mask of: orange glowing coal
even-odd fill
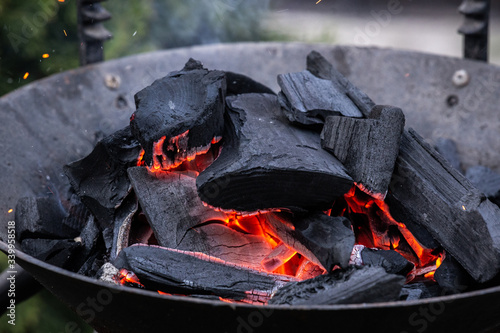
[[[388,205],[383,201],[372,197],[364,193],[355,185],[344,196],[351,218],[356,236],[356,243],[372,248],[376,248],[388,250],[394,250],[400,253],[404,257],[415,265],[415,271],[423,273],[427,277],[433,277],[429,270],[434,271],[440,264],[445,255],[441,250],[426,248],[416,239],[404,223],[396,221],[391,215]]]
[[[144,285],[140,283],[139,278],[132,272],[125,269],[121,269],[117,278],[117,282],[123,285],[134,286],[140,288],[144,288]]]
[[[137,164],[139,166],[146,166],[151,173],[156,173],[175,170],[180,171],[191,170],[199,173],[207,167],[218,156],[218,144],[223,137],[214,137],[209,144],[205,147],[188,148],[189,130],[177,136],[171,138],[167,140],[166,136],[162,137],[153,144],[153,158],[152,165],[146,165],[144,158],[144,150],[140,151]],[[215,156],[210,150],[215,147],[216,152]]]

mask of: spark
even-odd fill
[[[321,2],[323,0],[319,0],[315,3],[317,4]]]
[[[29,72],[26,72],[23,77],[23,79],[27,79],[29,75]]]
[[[12,208],[8,210],[8,212],[9,214],[13,212],[13,209]]]
[[[465,212],[466,211],[466,207],[463,205],[462,204],[462,208]]]
[[[66,1],[64,0],[58,0],[58,2],[63,3]]]
[[[64,33],[67,38],[67,35],[66,30],[63,30]]]
[[[42,58],[49,58],[49,54],[47,53],[46,53],[42,55]]]

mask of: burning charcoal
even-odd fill
[[[154,233],[159,245],[166,247],[176,248],[188,230],[197,225],[210,220],[224,220],[226,216],[223,212],[217,212],[203,204],[199,198],[196,190],[195,179],[182,173],[165,172],[152,174],[144,167],[135,167],[129,169],[128,173],[135,192],[138,198],[143,211]]]
[[[436,281],[446,294],[454,294],[464,292],[473,282],[470,276],[456,260],[448,254],[439,267],[435,270],[434,278]]]
[[[259,302],[265,302],[275,290],[294,279],[289,277],[267,274],[228,264],[215,258],[190,252],[152,246],[134,245],[122,250],[113,264],[118,269],[126,269],[136,274],[140,281],[147,289],[158,290],[169,293],[192,295],[214,295],[226,298]]]
[[[73,240],[63,239],[33,239],[29,238],[22,241],[21,246],[22,251],[38,259],[56,266],[70,270],[74,270],[78,269],[82,262],[76,258],[78,252],[81,248],[82,244]]]
[[[269,229],[269,233],[273,234],[289,247],[294,249],[299,253],[323,268],[327,271],[331,271],[336,264],[345,269],[348,265],[350,256],[354,246],[355,238],[349,220],[344,217],[331,217],[323,213],[315,213],[302,216],[297,214],[291,218],[283,214],[270,213],[265,216],[265,221],[266,225]]]
[[[460,158],[457,149],[455,141],[445,138],[438,138],[435,143],[435,147],[436,151],[440,154],[457,170],[463,173],[461,166]]]
[[[315,76],[308,71],[304,71],[297,73],[291,73],[278,75],[278,83],[281,89],[279,96],[280,104],[284,113],[290,122],[305,125],[321,125],[329,115],[341,115],[349,117],[362,117],[363,115],[351,99],[347,96],[344,87],[339,85],[334,81],[327,79],[322,79]]]
[[[201,200],[215,207],[240,211],[253,211],[272,208],[297,208],[321,210],[329,209],[335,199],[349,190],[352,181],[339,161],[329,153],[321,149],[319,136],[314,132],[292,127],[281,114],[276,96],[265,94],[246,94],[226,98],[230,108],[223,149],[218,159],[198,176],[196,182]]]
[[[374,267],[366,266],[362,268],[352,267],[346,271],[336,270],[326,275],[321,275],[315,278],[294,283],[290,283],[278,290],[269,302],[269,304],[278,305],[324,305],[365,303],[384,302],[397,300],[406,279],[399,275],[386,273],[384,269],[380,267]]]
[[[63,168],[71,184],[81,199],[96,217],[102,229],[112,226],[115,210],[121,203],[129,192],[131,187],[127,176],[126,169],[137,164],[137,158],[141,148],[137,140],[132,137],[129,126],[105,138],[99,142],[91,153],[86,157],[78,161],[71,163]]]
[[[465,176],[481,191],[492,201],[498,205],[500,205],[500,174],[494,171],[487,167],[481,166],[475,166],[467,169]]]
[[[390,194],[386,200],[389,206],[398,208],[391,211],[395,219],[399,221],[407,221],[424,226],[441,245],[449,253],[457,260],[476,281],[483,282],[490,280],[500,271],[500,209],[484,197],[466,178],[450,165],[429,145],[414,131],[410,130],[404,132],[396,165],[390,187]]]
[[[225,73],[220,71],[207,71],[200,62],[190,59],[182,70],[169,73],[166,77],[155,81],[152,85],[135,94],[136,112],[132,115],[130,124],[134,135],[140,142],[145,151],[144,159],[147,165],[152,165],[156,168],[166,169],[186,159],[191,155],[207,150],[214,138],[221,137],[224,126],[224,101],[226,90],[226,84]]]
[[[260,236],[237,231],[223,225],[221,221],[216,222],[212,220],[212,223],[205,223],[199,226],[191,228],[187,231],[176,248],[180,250],[190,251],[203,253],[235,264],[244,266],[258,270],[266,270],[270,272],[274,270],[263,266],[262,262],[272,251],[272,247],[266,239]]]
[[[244,75],[227,71],[226,72],[226,85],[227,87],[226,96],[236,95],[250,93],[260,93],[275,94],[271,89],[264,85]]]
[[[413,269],[414,265],[410,262],[405,259],[402,255],[397,252],[393,250],[380,250],[365,248],[361,252],[361,258],[364,265],[368,265],[381,267],[385,269],[387,273],[397,274],[405,276]]]
[[[365,117],[368,117],[375,104],[367,95],[356,87],[339,72],[319,53],[313,50],[307,57],[307,70],[317,77],[323,79],[332,81],[338,91],[343,91],[346,96],[352,101]]]
[[[135,193],[131,193],[124,201],[121,206],[117,209],[114,220],[113,233],[113,241],[111,249],[110,259],[113,260],[118,254],[122,249],[128,246],[129,239],[129,235],[133,217],[138,209],[138,201],[135,195]]]
[[[404,115],[401,109],[389,106],[376,105],[372,110],[368,119],[357,119],[338,116],[332,116],[327,118],[321,134],[322,147],[332,152],[339,161],[344,164],[349,174],[362,190],[381,200],[385,198],[394,167],[398,152],[405,121]]]
[[[110,263],[108,262],[103,265],[99,271],[97,275],[99,276],[99,280],[111,283],[116,283],[116,278],[119,274],[119,270],[114,266]]]
[[[16,213],[15,217],[16,225],[16,236],[18,241],[28,238],[45,238],[56,239],[72,238],[79,235],[80,230],[74,228],[63,222],[68,216],[58,199],[52,196],[40,198],[27,197],[19,199],[15,209]]]
[[[410,301],[428,298],[441,296],[441,289],[437,284],[433,283],[423,282],[407,284],[402,288],[399,299],[402,300]]]

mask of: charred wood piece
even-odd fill
[[[39,198],[28,197],[20,198],[16,206],[15,222],[16,236],[17,240],[21,241],[27,238],[38,238],[57,239],[74,238],[80,234],[81,229],[74,225],[74,223],[67,224],[63,221],[72,221],[67,219],[68,214],[64,209],[58,199],[52,196]]]
[[[439,267],[435,270],[434,278],[439,285],[443,289],[443,293],[448,294],[454,294],[461,293],[465,291],[473,284],[473,280],[470,276],[463,268],[453,257],[448,254]]]
[[[252,211],[276,208],[295,208],[325,210],[330,208],[334,200],[348,191],[352,182],[341,163],[333,156],[321,148],[319,136],[313,132],[291,126],[281,113],[277,97],[269,94],[245,94],[226,98],[229,107],[224,146],[218,159],[198,176],[196,182],[201,200],[215,207],[240,211]]]
[[[297,214],[291,217],[284,214],[270,213],[265,215],[265,223],[270,232],[278,238],[285,244],[329,272],[337,265],[343,268],[347,268],[349,260],[355,241],[354,233],[351,228],[351,223],[346,217],[332,217],[322,213],[314,213],[306,215]]]
[[[115,211],[131,190],[131,186],[126,172],[127,168],[136,165],[141,148],[138,141],[132,137],[129,126],[105,138],[98,143],[94,149],[89,155],[82,159],[69,164],[64,167],[64,171],[70,182],[73,188],[80,197],[82,201],[95,216],[102,230],[113,225]]]
[[[113,230],[112,235],[113,237],[110,254],[110,259],[113,260],[118,254],[121,250],[129,245],[129,236],[132,222],[133,218],[136,213],[138,209],[138,201],[135,193],[130,193],[128,197],[124,200],[122,204],[117,210],[115,214],[114,221]]]
[[[379,250],[367,248],[365,247],[361,252],[361,259],[363,265],[369,265],[374,266],[381,267],[385,269],[387,273],[393,274],[397,274],[405,276],[414,268],[414,265],[397,252],[393,250]]]
[[[207,223],[188,229],[176,248],[180,250],[190,251],[203,253],[220,259],[228,262],[258,270],[265,270],[270,272],[275,269],[266,266],[261,262],[274,251],[271,246],[263,237],[237,231],[225,226],[223,222],[219,221],[209,221],[212,223]]]
[[[224,213],[215,211],[210,208],[205,206],[199,198],[197,192],[194,178],[181,173],[165,172],[153,174],[143,167],[129,168],[128,173],[141,207],[149,223],[160,246],[176,248],[189,229],[199,224],[212,220],[224,220],[226,216]]]
[[[220,297],[257,302],[266,302],[273,292],[293,279],[292,278],[258,272],[233,265],[228,265],[222,261],[205,255],[152,246],[135,245],[122,250],[113,264],[118,269],[126,269],[135,273],[141,282],[147,289],[158,290],[169,293],[179,293],[187,295],[215,295]]]
[[[345,304],[384,302],[397,300],[399,296],[405,280],[402,276],[394,274],[388,274],[382,267],[372,267],[366,266],[362,268],[352,267],[346,271],[336,270],[328,274],[319,276],[315,278],[298,282],[290,283],[277,291],[268,304],[279,305],[322,305]]]
[[[331,152],[346,168],[349,174],[362,190],[380,200],[384,199],[390,182],[398,152],[405,121],[404,115],[401,109],[389,106],[376,105],[372,110],[368,119],[359,119],[337,116],[328,117],[321,133],[322,147]]]
[[[152,165],[165,170],[194,154],[207,150],[213,140],[222,136],[224,125],[224,102],[226,91],[226,80],[225,73],[221,71],[210,71],[204,68],[200,62],[190,59],[182,70],[173,72],[140,91],[135,96],[136,112],[132,115],[130,125],[134,136],[138,139],[145,151],[144,160],[148,166]]]
[[[83,260],[87,259],[80,255],[80,251],[82,247],[82,244],[73,240],[65,239],[33,239],[29,238],[22,241],[21,246],[22,251],[38,259],[53,265],[73,271],[78,270],[83,262]]]
[[[346,95],[345,89],[339,85],[335,85],[336,81],[316,77],[308,71],[304,71],[296,73],[291,73],[278,75],[278,83],[281,89],[279,96],[279,100],[283,111],[286,116],[292,123],[296,123],[304,125],[310,125],[321,128],[326,118],[333,115],[341,115],[349,117],[361,117],[363,116],[357,107]]]
[[[400,300],[410,301],[429,298],[434,297],[443,296],[442,289],[436,283],[422,282],[415,283],[407,284],[402,288],[400,295]]]
[[[346,96],[352,101],[365,117],[368,117],[375,104],[367,95],[346,78],[330,63],[319,53],[316,51],[312,51],[307,57],[307,70],[319,78],[332,81],[339,91],[343,91]]]
[[[403,133],[400,150],[390,187],[390,194],[386,200],[389,206],[399,208],[391,211],[395,219],[401,221],[407,221],[424,226],[446,251],[454,257],[477,282],[485,282],[493,278],[500,270],[500,208],[489,201],[461,174],[455,169],[414,131],[410,130]]]

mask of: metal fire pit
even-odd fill
[[[316,49],[377,103],[399,106],[404,110],[408,125],[430,140],[441,136],[456,140],[464,167],[480,164],[500,170],[500,114],[497,103],[500,86],[500,68],[476,61],[387,49],[303,44],[247,43],[186,48],[143,54],[68,71],[40,80],[1,98],[2,121],[0,125],[0,134],[3,157],[0,167],[0,208],[3,228],[0,234],[6,241],[6,224],[14,215],[7,213],[21,196],[42,196],[49,192],[55,193],[68,185],[61,172],[64,164],[87,155],[101,136],[126,126],[135,107],[133,97],[135,93],[171,71],[181,68],[190,57],[201,60],[207,68],[233,71],[247,75],[277,91],[276,74],[304,70],[307,53]],[[500,286],[453,296],[445,296],[417,301],[310,307],[267,306],[257,307],[158,294],[153,292],[106,284],[47,264],[21,252],[17,252],[17,262],[44,286],[65,303],[99,332],[203,331],[218,332],[295,331],[317,329],[327,326],[332,330],[403,332],[443,331],[462,332],[496,332],[500,327]],[[6,244],[0,241],[0,249],[6,252]]]

